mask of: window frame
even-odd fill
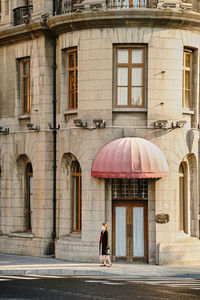
[[[140,45],[132,45],[128,46],[115,46],[114,49],[114,53],[115,57],[114,62],[114,70],[115,68],[114,75],[115,78],[114,83],[114,107],[117,108],[145,108],[146,98],[146,86],[145,82],[146,74],[146,46]],[[141,67],[143,71],[142,86],[141,85],[142,91],[142,104],[140,105],[132,105],[131,102],[131,93],[132,85],[131,81],[132,77],[132,68],[134,68],[135,67]],[[118,105],[118,101],[117,88],[118,88],[117,81],[118,77],[117,76],[117,72],[119,67],[128,67],[128,101],[127,105]],[[141,63],[132,63],[132,50],[135,49],[139,50],[139,49],[143,50],[143,62]],[[118,64],[117,59],[118,55],[117,54],[118,50],[123,50],[121,49],[128,50],[128,63],[124,63]]]
[[[31,201],[30,184],[31,177],[33,180],[33,174],[32,165],[31,163],[27,163],[26,168],[26,201],[26,231],[28,232],[32,232],[32,218]]]
[[[71,196],[72,202],[72,232],[81,232],[82,225],[81,227],[82,219],[82,173],[80,165],[78,161],[76,161],[72,163],[72,198]],[[75,213],[74,214],[75,203],[74,203],[76,200],[74,196],[74,181],[75,181],[78,176],[78,203],[77,202],[76,205],[78,204],[78,210],[78,215],[74,216],[77,212]],[[74,218],[78,219],[78,221],[75,229],[74,222]],[[76,167],[78,167],[78,171],[80,172],[76,172]]]
[[[67,77],[67,109],[70,110],[76,110],[78,107],[78,53],[77,48],[73,48],[66,50],[66,54],[65,52],[66,58]],[[74,66],[70,67],[69,64],[70,55],[73,55],[74,57]],[[74,80],[74,84],[75,83],[73,88],[71,88],[70,79],[71,77],[70,73],[73,73]],[[74,93],[74,101],[72,99],[73,91]],[[74,106],[73,103],[73,101],[74,102]]]
[[[182,74],[183,78],[182,79],[182,108],[185,109],[191,110],[193,107],[193,97],[192,93],[193,79],[193,70],[194,54],[193,50],[189,48],[185,47],[184,46],[183,53],[183,59]],[[190,81],[190,85],[189,89],[186,90],[185,85],[185,76],[186,72],[189,72]],[[190,67],[187,67],[185,63],[186,59],[185,58],[185,54],[190,54]],[[186,91],[189,91],[189,106],[185,105],[186,101]]]
[[[20,64],[21,84],[20,82],[21,89],[21,93],[22,115],[24,115],[29,114],[31,110],[30,93],[30,57],[25,57],[27,58],[20,59]],[[24,74],[24,66],[27,62],[28,64],[28,75]],[[28,80],[28,92],[26,96],[25,94],[25,81]],[[27,106],[27,111],[25,110],[25,106]],[[27,99],[25,102],[25,98],[27,95]]]
[[[186,190],[186,172],[184,164],[182,162],[179,167],[179,217],[178,226],[179,232],[187,233],[186,222],[186,203],[187,199]]]

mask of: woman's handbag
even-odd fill
[[[108,246],[106,249],[106,255],[110,255],[110,248]]]

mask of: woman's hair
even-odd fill
[[[107,231],[107,223],[102,223],[102,224],[105,228]]]

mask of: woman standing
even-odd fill
[[[108,243],[108,236],[107,225],[108,224],[104,223],[102,225],[102,230],[100,236],[99,247],[99,251],[100,259],[102,263],[101,266],[106,266],[106,261],[107,261],[107,259],[109,264],[107,266],[110,267],[111,267],[110,253],[109,255],[108,253],[108,248],[109,250]]]

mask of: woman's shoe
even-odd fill
[[[111,264],[107,265],[107,267],[111,267],[112,266],[112,262]]]

